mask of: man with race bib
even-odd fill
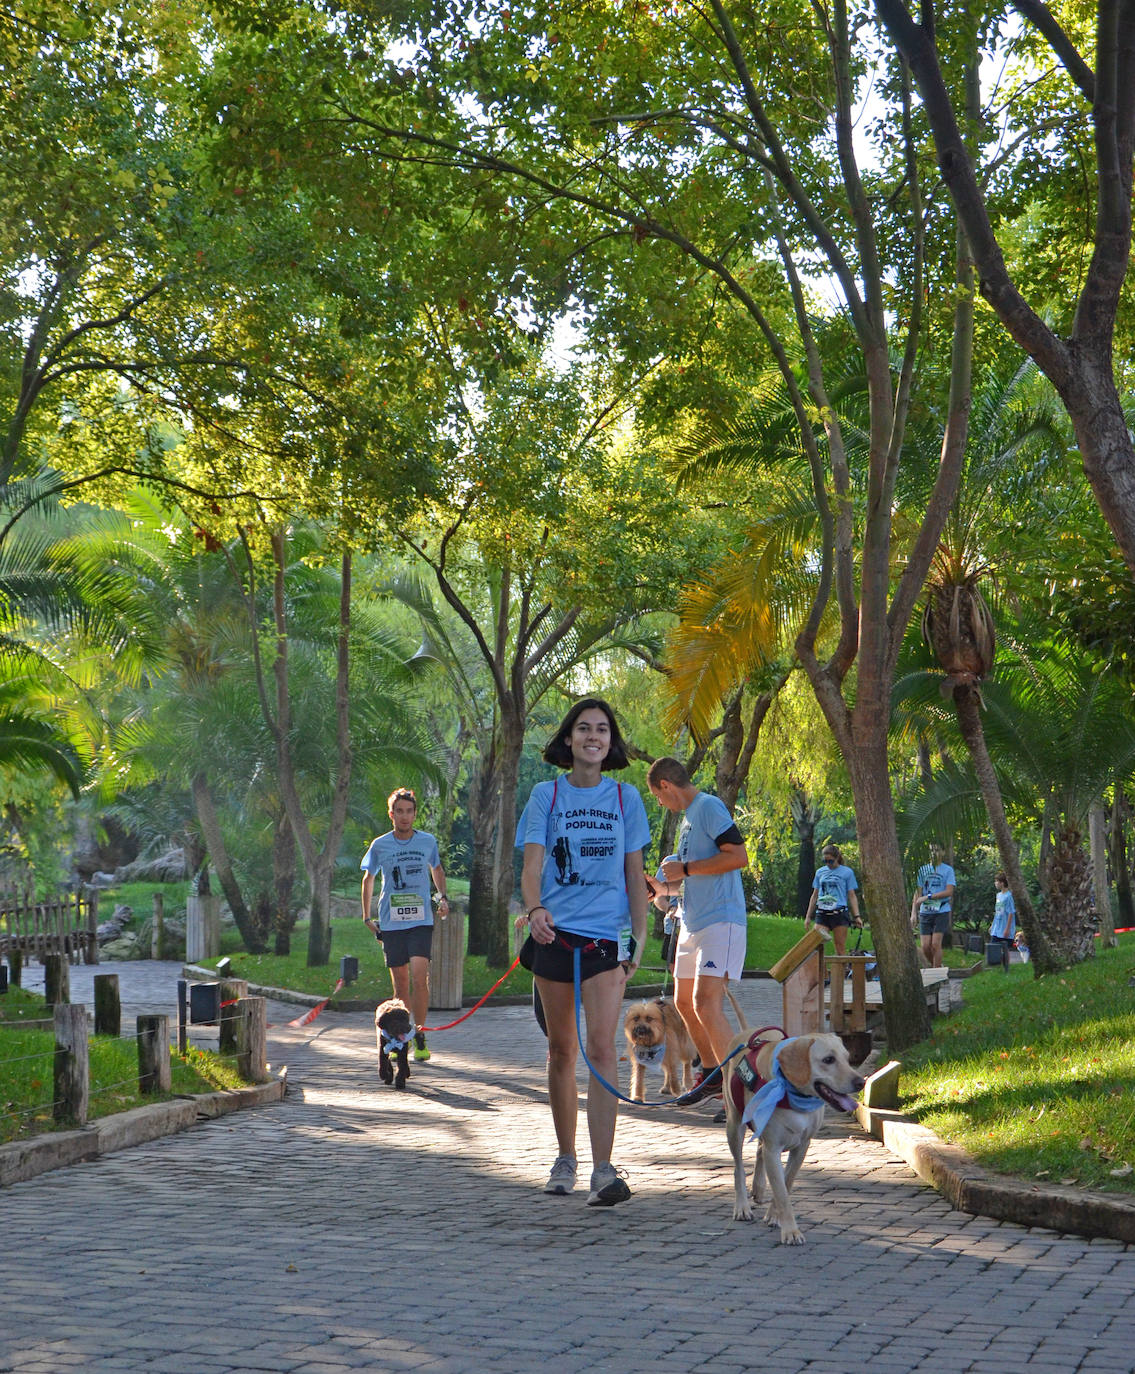
[[[449,911],[446,893],[446,877],[434,835],[415,829],[416,798],[412,789],[398,788],[388,798],[388,812],[394,829],[374,839],[362,861],[362,919],[381,941],[395,995],[409,1006],[416,1026],[414,1059],[421,1062],[431,1058],[423,1030],[429,1009],[429,969],[433,930],[433,913],[430,895],[431,879],[438,892],[438,916],[445,919]],[[377,922],[370,915],[375,878],[382,873]]]

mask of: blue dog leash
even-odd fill
[[[573,949],[573,973],[575,1013],[577,1036],[580,1052],[589,1071],[604,1089],[621,1101],[638,1108],[655,1108],[681,1105],[686,1094],[650,1103],[639,1102],[631,1099],[610,1083],[594,1068],[586,1053],[582,1025],[581,978],[581,952],[579,946]],[[721,1076],[723,1064],[715,1068],[705,1081],[710,1081]],[[726,1062],[747,1047],[743,1044],[726,1056]]]

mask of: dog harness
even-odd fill
[[[779,1054],[790,1039],[782,1040],[775,1044],[772,1053],[773,1076],[764,1080],[755,1068],[756,1053],[769,1041],[759,1041],[761,1034],[773,1027],[766,1027],[750,1036],[749,1051],[740,1060],[733,1083],[734,1102],[741,1114],[742,1125],[749,1125],[754,1136],[760,1136],[776,1108],[786,1106],[799,1111],[810,1112],[823,1109],[825,1104],[821,1098],[802,1091],[789,1082],[779,1064]],[[754,1083],[759,1084],[747,1106],[743,1106],[743,1091],[739,1102],[736,1078],[741,1077],[743,1082],[748,1082],[742,1075],[745,1068],[751,1072]],[[754,1049],[753,1041],[758,1041]]]
[[[734,1075],[730,1081],[730,1089],[736,1109],[739,1114],[744,1113],[746,1102],[746,1089],[750,1095],[759,1092],[767,1082],[757,1069],[757,1059],[761,1049],[773,1042],[763,1036],[770,1030],[779,1030],[779,1027],[766,1026],[752,1033],[746,1045],[745,1051],[734,1067]]]

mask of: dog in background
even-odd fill
[[[636,1101],[644,1101],[645,1068],[661,1062],[663,1071],[662,1094],[676,1096],[692,1087],[692,1063],[696,1050],[680,1015],[672,1004],[659,999],[641,1001],[631,1005],[624,1016],[624,1032],[630,1054],[631,1068],[630,1097]]]
[[[767,1225],[780,1227],[780,1244],[803,1244],[804,1237],[797,1224],[789,1195],[812,1140],[824,1120],[826,1105],[850,1114],[856,1107],[854,1096],[862,1090],[865,1080],[849,1063],[847,1052],[838,1035],[813,1033],[787,1039],[777,1027],[751,1034],[742,1021],[741,1052],[728,1060],[724,1093],[727,1136],[734,1163],[734,1220],[752,1220],[753,1211],[746,1188],[743,1148],[746,1124],[743,1118],[756,1093],[767,1094],[756,1105],[754,1124],[758,1132],[758,1151],[752,1179],[752,1199],[759,1203],[764,1199],[764,1184],[767,1179],[769,1198],[765,1219]],[[780,1156],[788,1151],[787,1167]]]
[[[382,1003],[376,1008],[375,1017],[376,1038],[379,1056],[379,1071],[381,1080],[388,1085],[392,1083],[398,1089],[403,1089],[410,1074],[408,1058],[408,1052],[413,1040],[414,1025],[409,1009],[401,999],[393,998]],[[397,1062],[397,1074],[394,1066]]]

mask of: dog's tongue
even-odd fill
[[[858,1103],[856,1099],[848,1095],[836,1093],[825,1085],[816,1084],[818,1095],[831,1106],[842,1112],[850,1114],[856,1110]]]

